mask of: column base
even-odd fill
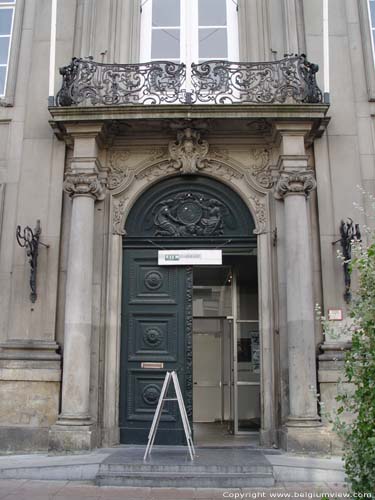
[[[309,452],[323,454],[332,454],[332,431],[323,425],[313,427],[295,427],[285,426],[280,433],[280,444],[281,448],[288,452],[303,453]]]
[[[120,443],[120,431],[119,427],[115,427],[107,428],[103,428],[101,434],[101,444],[99,444],[103,447],[109,447],[117,445]]]
[[[54,425],[49,430],[48,450],[52,453],[65,453],[91,451],[93,449],[97,447],[97,436],[96,427],[89,419],[69,418],[63,417]]]
[[[321,427],[323,425],[322,424],[319,417],[318,416],[310,417],[297,417],[289,416],[285,425],[288,427],[309,428]]]
[[[277,438],[277,433],[274,429],[270,430],[260,429],[259,437],[260,442],[260,446],[268,448],[277,448],[278,439]]]

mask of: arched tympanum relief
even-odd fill
[[[189,175],[170,178],[155,184],[144,193],[134,204],[126,222],[126,235],[130,237],[160,239],[181,237],[192,238],[190,237],[217,239],[254,238],[255,225],[248,208],[241,198],[228,186],[214,179],[197,175]]]
[[[217,147],[210,147],[207,141],[203,139],[198,131],[189,128],[178,131],[176,140],[169,142],[168,147],[161,147],[148,151],[148,158],[140,164],[130,166],[129,159],[131,152],[115,150],[109,153],[109,166],[108,189],[113,192],[112,201],[112,217],[113,233],[123,235],[126,215],[134,199],[138,197],[144,189],[145,182],[152,183],[171,176],[182,175],[194,175],[201,174],[218,180],[233,187],[247,202],[255,220],[257,234],[264,231],[267,224],[267,211],[266,196],[273,184],[273,179],[271,171],[272,159],[272,149],[268,147],[253,147],[249,149],[248,160],[246,164],[241,164],[231,159],[228,151]],[[213,218],[209,225],[207,218],[215,213],[221,218],[223,216],[219,201],[201,199],[201,210],[196,209],[196,218],[202,210],[201,222],[194,227],[195,235],[210,234],[214,232],[220,232],[220,222],[216,225]],[[180,228],[181,221],[173,225],[170,210],[175,210],[179,200],[163,200],[168,202],[168,206],[164,206],[158,216],[160,230],[164,236],[168,232],[166,218],[170,220],[169,230],[173,235],[173,231],[181,235],[186,231],[194,229],[190,223]],[[134,181],[138,181],[140,188],[138,193],[133,194]],[[199,205],[190,204],[191,209]]]

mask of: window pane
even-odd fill
[[[153,0],[152,13],[152,26],[180,26],[180,0]]]
[[[10,37],[1,37],[0,40],[0,64],[7,64],[8,62],[8,53]]]
[[[370,1],[371,20],[372,26],[375,27],[375,1]]]
[[[0,95],[4,95],[5,86],[5,82],[6,68],[4,67],[0,67]]]
[[[227,48],[227,32],[226,28],[219,28],[215,29],[199,29],[199,58],[214,58],[223,59],[227,58],[228,49]]]
[[[0,9],[0,35],[9,35],[11,31],[12,18],[13,12],[13,8],[8,8],[10,9]]]
[[[227,22],[226,11],[226,0],[199,0],[199,26],[226,26]]]
[[[180,58],[180,30],[176,29],[162,29],[155,30],[155,28],[152,32],[152,40],[151,59],[159,59]]]

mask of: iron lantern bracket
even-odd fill
[[[33,231],[28,225],[22,231],[20,225],[17,226],[16,233],[16,238],[19,246],[26,249],[26,253],[30,267],[30,279],[29,281],[31,290],[30,297],[31,302],[35,304],[37,297],[37,286],[36,281],[37,271],[38,249],[39,245],[43,245],[47,248],[50,246],[40,242],[41,227],[39,218]]]

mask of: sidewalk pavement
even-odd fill
[[[317,483],[279,483],[273,488],[250,488],[226,489],[194,488],[193,484],[191,488],[164,488],[98,487],[91,482],[65,481],[15,480],[0,480],[0,500],[121,500],[208,500],[229,499],[233,500],[250,499],[254,500],[259,499],[269,500],[275,498],[313,499],[325,497],[329,499],[348,498],[346,485],[342,483],[327,483],[323,482]]]

